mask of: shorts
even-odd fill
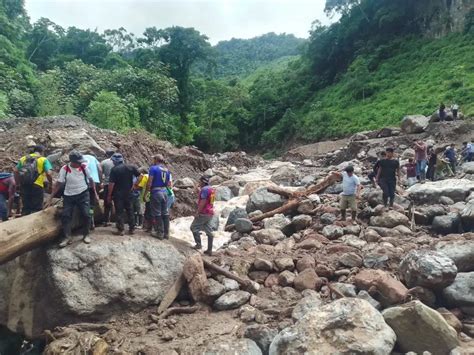
[[[349,208],[353,211],[357,210],[356,196],[354,195],[341,195],[340,205],[340,209],[343,210],[345,210]]]

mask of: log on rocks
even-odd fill
[[[255,284],[252,280],[242,278],[217,265],[204,259],[203,258],[203,263],[205,267],[213,271],[230,279],[232,279],[236,281],[241,285],[248,291],[254,293],[258,290],[258,286],[257,288]]]
[[[163,299],[160,304],[157,311],[158,315],[162,314],[163,312],[167,310],[174,301],[178,295],[180,291],[184,285],[186,281],[185,277],[184,276],[182,272],[179,277],[168,291]]]
[[[57,207],[53,206],[39,212],[30,215],[0,223],[0,265],[7,262],[24,253],[30,251],[39,246],[47,243],[55,239],[61,233],[61,224],[58,219],[59,211]]]

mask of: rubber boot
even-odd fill
[[[170,219],[169,215],[165,215],[167,216],[163,216],[163,225],[164,235],[164,239],[169,239],[170,220]]]
[[[163,239],[163,220],[160,215],[160,217],[157,218],[156,223],[155,225],[154,223],[153,229],[151,235],[161,240]]]
[[[193,235],[196,245],[195,244],[194,249],[198,250],[202,249],[202,247],[200,234],[199,232],[195,234],[193,234]]]
[[[208,247],[206,252],[204,253],[207,255],[212,256],[212,252],[213,242],[214,236],[211,234],[207,236],[208,238]]]
[[[346,210],[341,210],[341,221],[345,221],[346,219]]]
[[[140,214],[138,216],[138,225],[136,226],[140,226],[138,227],[143,228],[143,216],[144,215]]]

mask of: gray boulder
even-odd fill
[[[245,209],[236,207],[238,208],[236,208],[230,212],[230,213],[226,223],[226,226],[235,224],[235,223],[237,219],[242,218],[247,219],[248,217],[248,215]]]
[[[261,230],[252,232],[251,235],[259,244],[265,244],[274,245],[285,238],[285,236],[281,230],[275,229],[263,229]]]
[[[282,214],[277,214],[272,217],[268,218],[267,218],[263,221],[264,223],[264,228],[267,229],[275,229],[282,230],[282,231],[286,228],[291,224],[291,220],[287,217]]]
[[[474,174],[474,162],[467,162],[463,164],[462,167],[463,172],[467,174]]]
[[[182,189],[188,188],[192,188],[195,186],[195,182],[193,179],[189,178],[186,177],[186,178],[179,179],[174,182],[174,187]]]
[[[472,199],[461,212],[460,214],[463,227],[464,231],[474,231],[474,202]]]
[[[237,232],[242,233],[250,233],[253,229],[253,224],[249,219],[245,218],[240,218],[235,221],[235,228]]]
[[[298,231],[303,230],[310,226],[310,225],[312,222],[312,217],[308,215],[298,215],[293,218],[291,224],[297,232]]]
[[[403,305],[387,309],[382,313],[386,323],[394,330],[397,336],[397,343],[401,351],[404,353],[412,351],[416,353],[421,354],[427,351],[434,355],[440,355],[449,354],[451,350],[459,345],[456,332],[438,312],[426,306],[417,300]]]
[[[334,223],[337,219],[336,215],[335,215],[332,213],[323,213],[320,218],[320,222],[325,225],[330,225]]]
[[[408,253],[401,261],[399,268],[399,272],[405,281],[406,285],[410,288],[417,286],[427,287],[433,289],[441,289],[446,287],[453,283],[457,273],[457,268],[454,262],[446,255],[430,250],[413,250]]]
[[[296,305],[293,310],[292,314],[292,318],[296,321],[300,320],[305,315],[312,310],[321,306],[323,302],[318,292],[313,291],[308,295],[300,300]]]
[[[402,132],[409,134],[420,133],[424,132],[429,123],[429,118],[423,115],[408,115],[403,118],[401,124],[401,128]]]
[[[214,308],[218,310],[225,310],[234,309],[239,307],[248,302],[250,298],[251,294],[249,292],[238,290],[240,291],[231,291],[224,294],[217,299],[214,303]]]
[[[38,249],[0,268],[4,270],[8,268],[9,278],[0,278],[0,315],[0,321],[14,331],[23,333],[30,337],[37,337],[45,330],[72,323],[105,320],[114,315],[130,311],[136,311],[159,303],[181,273],[183,266],[184,258],[172,244],[151,238],[137,236],[120,238],[104,236],[97,238],[92,237],[92,243],[88,245],[79,242],[62,249]]]
[[[259,210],[265,213],[282,206],[285,201],[282,196],[268,192],[266,187],[257,189],[254,193],[251,194],[247,203],[246,209],[249,214],[254,211]]]
[[[432,205],[430,206],[416,208],[415,213],[415,221],[417,224],[426,225],[431,225],[433,221],[433,219],[437,216],[441,216],[446,214],[446,211],[444,207],[439,205]]]
[[[467,273],[458,273],[453,283],[448,287],[443,290],[443,297],[446,301],[449,307],[455,308],[458,307],[465,313],[474,316],[474,272],[469,272]]]
[[[285,186],[293,186],[298,179],[299,179],[299,175],[298,171],[295,167],[291,166],[289,166],[283,165],[285,166],[281,166],[275,170],[271,177],[271,181],[277,184]]]
[[[393,210],[389,210],[391,211],[386,212],[379,216],[374,216],[370,218],[370,224],[371,226],[387,228],[394,228],[400,225],[409,226],[409,221],[408,217],[401,213]]]
[[[339,226],[335,225],[328,225],[323,228],[322,233],[325,237],[331,240],[333,240],[343,236],[344,234],[343,228]]]
[[[381,189],[367,188],[369,189],[365,189],[362,193],[362,197],[368,201],[371,207],[375,207],[375,206],[383,204],[383,193]],[[399,205],[405,208],[408,208],[410,204],[409,200],[401,196],[397,195],[395,195],[395,201],[394,199],[395,204]]]
[[[225,355],[229,354],[256,355],[262,355],[262,352],[258,345],[252,340],[247,338],[223,340],[219,338],[219,339],[212,343],[207,346],[204,352],[204,355]]]
[[[437,233],[445,235],[452,233],[458,233],[461,223],[460,217],[458,213],[450,213],[446,215],[434,217],[432,227],[433,231]]]
[[[233,198],[233,194],[230,188],[226,186],[218,186],[215,191],[215,200],[218,201],[228,201]]]
[[[396,336],[392,329],[385,323],[381,314],[366,301],[354,298],[343,298],[329,304],[317,307],[310,310],[298,321],[293,325],[281,331],[273,341],[269,350],[269,355],[310,353],[327,354],[343,354],[355,353],[371,355],[377,355],[390,354],[396,341]]]
[[[439,252],[444,254],[454,261],[458,269],[458,272],[465,272],[474,271],[474,240],[453,240],[449,241],[440,241],[435,245],[435,249]]]
[[[446,179],[446,180],[431,182],[427,182],[423,184],[415,184],[407,190],[410,199],[412,199],[418,203],[437,204],[439,200],[442,196],[446,196],[450,198],[455,202],[464,201],[474,189],[474,181],[466,179]]]

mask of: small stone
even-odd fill
[[[257,310],[253,307],[249,305],[245,305],[240,308],[238,313],[240,318],[243,322],[252,322],[255,320],[257,312]]]
[[[372,306],[378,310],[381,310],[382,307],[380,303],[371,296],[370,295],[367,291],[363,290],[361,290],[357,295],[358,298],[363,299],[369,302]]]
[[[347,297],[356,297],[357,293],[356,292],[356,288],[354,285],[350,284],[337,282],[338,283],[331,283],[331,288],[335,289],[337,291]],[[339,297],[333,294],[333,299],[338,299]]]
[[[292,285],[295,279],[295,274],[288,270],[284,270],[286,271],[281,272],[278,277],[278,284],[283,287]]]
[[[377,242],[382,238],[376,230],[369,228],[364,231],[364,238],[367,242],[371,243],[372,242]]]
[[[332,213],[325,213],[320,216],[320,222],[325,225],[330,225],[334,223],[337,219],[336,215],[335,215]]]
[[[439,200],[439,201],[442,205],[446,205],[449,206],[454,204],[455,202],[449,197],[445,196],[441,196]]]
[[[345,226],[343,229],[344,234],[356,235],[356,236],[360,234],[361,230],[361,227],[358,225],[347,225],[349,226]]]
[[[308,215],[306,215],[302,214],[304,215],[299,215],[294,217],[291,223],[291,224],[295,229],[297,231],[303,230],[310,226],[312,222],[312,217]]]
[[[254,261],[253,265],[256,270],[262,271],[266,271],[271,272],[273,269],[273,263],[270,261],[265,259],[259,258],[258,258]]]
[[[339,259],[340,264],[347,267],[361,267],[363,264],[363,259],[358,254],[354,253],[345,253],[340,256]]]
[[[308,250],[317,249],[321,249],[323,246],[323,244],[319,241],[313,238],[308,238],[304,240],[296,245],[297,248],[299,249]]]
[[[235,291],[239,290],[239,285],[237,281],[227,278],[223,278],[221,282],[225,288],[225,290],[226,292],[231,291]]]
[[[248,274],[250,279],[261,284],[263,284],[268,276],[269,276],[269,272],[265,271],[253,271]]]
[[[338,238],[343,236],[344,232],[342,227],[334,225],[328,225],[323,228],[322,233],[324,236],[330,240],[334,240]]]
[[[273,273],[274,274],[270,274],[265,281],[264,284],[265,287],[270,288],[276,285],[278,285],[278,280],[279,274]]]
[[[275,337],[278,333],[277,329],[272,329],[265,325],[250,325],[245,329],[244,333],[244,337],[253,340],[259,347],[263,354],[267,354],[271,343]]]
[[[239,218],[235,221],[235,228],[237,232],[242,233],[250,233],[252,230],[253,232],[253,224],[249,219]]]
[[[261,230],[252,232],[251,235],[259,244],[265,244],[274,245],[278,243],[280,241],[285,239],[285,236],[281,230],[273,229],[263,229]]]
[[[313,203],[311,200],[307,199],[304,199],[299,205],[297,209],[297,212],[301,214],[309,214],[313,211],[314,207]]]
[[[296,321],[300,320],[301,318],[311,310],[318,307],[322,305],[323,303],[319,294],[315,293],[315,294],[304,298],[300,300],[294,308],[292,314],[292,318]]]
[[[301,291],[308,289],[314,289],[319,290],[323,284],[323,281],[321,280],[313,269],[309,268],[304,270],[295,277],[293,283],[296,290]]]
[[[225,286],[213,279],[208,279],[208,287],[206,290],[206,294],[212,298],[216,298],[220,296],[226,292]]]
[[[314,269],[316,264],[315,259],[310,255],[304,255],[302,258],[297,261],[296,268],[298,272],[301,272],[306,269]]]
[[[295,266],[292,258],[286,257],[282,258],[275,259],[275,264],[278,271],[290,270],[290,271],[294,270]]]
[[[327,265],[323,264],[317,264],[315,268],[316,273],[320,276],[323,277],[330,279],[334,277],[335,271],[333,268]]]
[[[234,309],[239,307],[247,302],[250,298],[251,294],[248,292],[238,290],[240,291],[231,291],[226,293],[218,298],[214,303],[214,307],[218,310],[225,310]]]

